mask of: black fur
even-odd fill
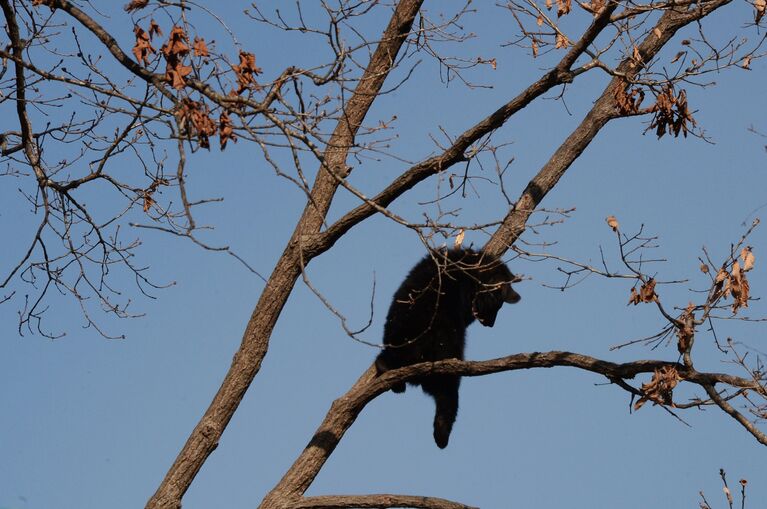
[[[416,265],[396,292],[389,310],[384,328],[384,348],[375,361],[379,373],[417,363],[454,358],[463,360],[466,328],[476,319],[485,326],[493,327],[498,312],[504,302],[515,303],[521,298],[511,287],[514,277],[505,264],[493,257],[468,249],[459,249],[433,251]],[[446,447],[458,409],[458,392],[461,376],[445,375],[430,375],[409,381],[414,385],[418,385],[435,399],[434,438],[440,449]],[[404,381],[391,388],[395,393],[404,392],[406,387]]]

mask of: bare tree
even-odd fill
[[[146,507],[175,509],[214,449],[262,365],[274,327],[299,277],[337,317],[350,337],[360,339],[341,312],[311,282],[305,268],[359,224],[379,215],[415,233],[429,247],[467,233],[489,234],[483,250],[491,255],[552,262],[563,276],[562,291],[587,274],[633,281],[629,303],[654,306],[665,323],[655,335],[636,342],[651,346],[675,342],[680,360],[636,360],[620,363],[566,351],[520,353],[486,361],[449,360],[410,366],[377,376],[372,366],[331,407],[309,444],[261,503],[262,508],[422,507],[456,508],[469,506],[438,498],[389,494],[304,496],[316,476],[364,407],[395,384],[430,372],[477,376],[505,371],[566,366],[598,374],[636,400],[635,409],[650,401],[676,416],[684,409],[719,408],[763,446],[767,436],[759,424],[767,415],[767,387],[762,363],[716,333],[721,321],[741,318],[751,299],[748,276],[755,262],[748,240],[758,221],[753,222],[720,260],[701,252],[701,270],[709,282],[686,306],[663,301],[655,287],[676,281],[657,281],[650,252],[656,239],[642,230],[626,233],[613,216],[606,221],[615,233],[616,260],[603,254],[599,265],[565,258],[519,238],[525,233],[561,222],[571,211],[542,209],[543,200],[604,127],[619,118],[644,117],[657,137],[706,136],[695,120],[685,87],[707,85],[709,73],[746,68],[763,55],[764,34],[758,29],[766,8],[762,0],[751,3],[756,21],[720,44],[708,39],[703,22],[731,0],[624,2],[512,1],[493,7],[514,22],[508,45],[545,70],[489,113],[466,111],[471,126],[456,134],[443,130],[431,153],[415,161],[393,151],[389,142],[397,134],[396,111],[390,111],[391,122],[371,122],[368,114],[380,98],[410,84],[416,57],[437,60],[444,81],[475,90],[484,86],[471,78],[478,67],[495,68],[495,59],[451,55],[449,47],[473,36],[462,29],[462,19],[478,7],[470,3],[448,14],[420,0],[322,2],[325,24],[311,24],[298,2],[290,15],[253,6],[246,12],[256,28],[323,40],[333,58],[304,67],[290,65],[276,72],[263,72],[257,65],[257,51],[246,47],[211,8],[189,2],[130,1],[118,22],[132,21],[134,38],[126,41],[108,26],[96,3],[65,0],[1,0],[8,42],[4,49],[0,101],[15,110],[15,125],[0,133],[5,178],[18,177],[26,203],[38,222],[21,257],[2,275],[3,305],[19,302],[19,329],[55,338],[62,334],[44,320],[52,292],[69,296],[77,301],[88,324],[109,338],[97,314],[102,310],[120,317],[132,316],[130,293],[113,285],[115,274],[132,274],[139,292],[161,287],[133,258],[142,243],[124,231],[158,230],[234,256],[265,282],[226,377]],[[219,200],[211,196],[194,200],[187,191],[187,161],[202,149],[210,150],[217,137],[220,150],[247,143],[263,164],[303,193],[305,206],[270,275],[247,264],[248,255],[208,241],[197,219],[200,206]],[[568,87],[582,76],[597,74],[605,85],[592,93],[593,106],[518,195],[510,196],[503,154],[508,143],[500,129],[519,112],[551,92],[564,101]],[[483,169],[490,169],[495,193],[503,198],[491,221],[473,222],[458,209],[442,207],[451,195],[470,192]],[[430,179],[439,183],[439,194],[417,221],[390,208],[418,184]],[[384,157],[398,170],[395,177],[371,194],[350,177],[363,170],[361,162]],[[712,336],[731,371],[701,371],[694,362],[697,335]],[[700,387],[708,397],[676,402],[672,391],[682,383]],[[670,56],[663,50],[681,29],[696,36],[681,41],[683,50]],[[329,214],[341,191],[355,198],[355,206]],[[368,35],[357,23],[375,19],[380,35]],[[33,290],[23,299],[15,288],[26,284]],[[641,374],[651,375],[645,384],[630,383]],[[90,205],[95,192],[103,198]]]

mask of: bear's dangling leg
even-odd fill
[[[447,446],[452,428],[457,416],[458,406],[458,391],[460,383],[460,377],[449,375],[439,375],[429,377],[423,381],[422,385],[424,392],[431,395],[435,400],[436,406],[433,436],[438,447],[443,448]]]

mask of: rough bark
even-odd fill
[[[346,176],[345,162],[359,127],[392,68],[398,54],[408,35],[423,0],[400,0],[375,52],[346,107],[328,143],[323,166],[319,171],[311,192],[311,197],[288,243],[262,293],[246,327],[241,344],[222,384],[206,412],[193,431],[156,492],[147,503],[147,509],[180,508],[181,499],[209,455],[214,451],[223,432],[257,373],[266,354],[271,333],[301,271],[301,264],[310,261],[300,253],[303,238],[319,231],[339,184],[333,173]]]
[[[560,367],[572,367],[601,375],[625,388],[619,383],[643,373],[651,373],[665,366],[673,366],[685,381],[706,387],[722,384],[759,391],[763,390],[755,380],[719,373],[703,373],[673,362],[658,360],[642,360],[624,363],[615,363],[576,353],[561,351],[522,353],[484,361],[462,361],[455,359],[413,365],[390,371],[377,377],[374,365],[367,369],[347,393],[335,400],[309,443],[273,490],[265,498],[258,509],[274,509],[282,507],[300,507],[300,498],[312,482],[359,414],[369,402],[399,382],[432,374],[451,374],[465,376],[480,376],[507,371]]]
[[[609,120],[618,117],[616,91],[626,86],[658,53],[679,29],[706,16],[717,9],[729,3],[732,0],[716,0],[694,5],[688,10],[670,10],[665,12],[638,47],[639,60],[629,57],[623,60],[616,70],[616,75],[607,86],[593,107],[578,127],[569,135],[535,177],[531,180],[515,205],[509,212],[501,225],[484,247],[484,251],[499,257],[517,240],[524,230],[527,220],[549,191],[553,189],[572,164],[583,152]]]

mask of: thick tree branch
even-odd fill
[[[501,372],[528,369],[560,367],[573,367],[601,375],[614,382],[630,379],[641,373],[649,373],[666,366],[673,366],[685,381],[705,387],[721,383],[740,388],[747,388],[763,393],[764,389],[757,381],[721,373],[703,373],[674,362],[658,360],[642,360],[624,363],[615,363],[576,353],[561,351],[549,351],[517,354],[485,361],[462,361],[453,359],[432,363],[421,363],[389,371],[377,377],[374,365],[368,368],[348,392],[333,402],[325,418],[307,446],[281,480],[260,506],[261,509],[277,507],[276,500],[299,500],[364,407],[372,400],[399,382],[434,374],[449,374],[465,376],[480,376]]]
[[[167,98],[174,103],[178,100],[167,88],[163,75],[154,73],[144,68],[138,63],[129,57],[121,48],[118,42],[99,24],[92,18],[73,4],[67,0],[52,0],[49,5],[53,9],[60,9],[70,15],[94,34],[104,45],[117,61],[132,73],[153,86]]]
[[[413,166],[398,177],[388,186],[376,196],[352,210],[339,219],[321,235],[314,238],[306,247],[305,256],[312,257],[330,249],[334,243],[353,227],[377,212],[380,207],[386,207],[403,194],[430,176],[441,172],[466,159],[464,154],[469,147],[484,136],[501,127],[514,115],[533,101],[553,88],[572,81],[571,66],[606,27],[611,14],[619,4],[611,2],[593,21],[581,37],[556,66],[511,100],[464,132],[445,150],[440,155],[432,157]]]
[[[729,402],[718,393],[713,385],[703,384],[703,386],[709,396],[714,403],[739,423],[762,444],[767,446],[767,434],[762,432],[741,413],[736,410]],[[765,395],[764,388],[761,388],[761,394]]]
[[[304,497],[294,504],[285,507],[291,509],[330,509],[377,508],[382,509],[387,508],[402,507],[426,509],[477,509],[473,507],[441,498],[386,494],[372,494],[368,495],[324,496]]]
[[[574,161],[578,158],[609,120],[618,117],[616,92],[625,87],[658,53],[679,29],[704,17],[719,8],[729,3],[732,0],[709,0],[679,11],[673,9],[666,11],[637,48],[639,59],[635,59],[633,55],[624,59],[618,67],[615,77],[610,82],[583,121],[562,144],[538,173],[530,182],[499,228],[484,247],[486,252],[499,257],[514,243],[524,230],[529,217],[546,195],[558,182]]]
[[[271,333],[300,273],[301,267],[300,247],[303,236],[317,233],[322,224],[339,184],[328,168],[338,174],[346,175],[345,162],[357,132],[371,105],[377,97],[386,78],[394,66],[397,56],[409,33],[423,0],[401,0],[397,5],[378,46],[373,54],[328,143],[323,162],[312,189],[310,199],[286,247],[270,277],[246,326],[241,345],[221,386],[206,412],[195,428],[156,492],[147,504],[147,508],[179,508],[182,497],[207,458],[217,446],[219,439],[257,373],[268,348]],[[274,500],[274,506],[279,506],[278,500]]]
[[[659,361],[643,361],[621,365],[564,352],[551,352],[547,354],[525,354],[483,363],[466,364],[459,361],[446,361],[427,366],[417,365],[390,372],[379,378],[374,378],[374,368],[368,369],[347,394],[333,403],[330,411],[310,443],[278,484],[265,498],[260,507],[264,509],[276,507],[279,500],[296,500],[302,496],[365,404],[382,391],[374,388],[385,380],[394,383],[390,378],[414,371],[413,375],[428,373],[451,373],[473,376],[503,370],[569,365],[603,374],[612,380],[631,378],[637,373],[652,372],[657,368],[674,363]],[[665,12],[655,27],[638,47],[639,61],[632,56],[623,60],[617,70],[623,77],[613,79],[579,127],[568,138],[528,186],[499,229],[485,247],[489,253],[500,256],[521,234],[531,213],[606,123],[617,116],[615,93],[640,71],[682,27],[703,17],[731,0],[713,0],[691,12]],[[451,148],[443,154],[413,167],[374,199],[377,206],[384,206],[423,179],[460,160],[471,143],[504,123],[511,114],[527,104],[546,88],[563,81],[570,68],[558,67],[518,97],[459,137]],[[365,203],[342,218],[325,233],[308,252],[312,255],[327,249],[352,226],[377,211],[375,206]],[[703,375],[688,370],[684,372],[693,379],[703,376],[708,384],[723,381],[728,375]],[[754,382],[747,380],[737,380],[753,388]],[[577,43],[572,51],[583,50],[585,46]],[[573,60],[564,61],[561,65],[572,64]],[[594,36],[601,31],[594,29]]]
[[[21,143],[26,157],[35,174],[39,186],[43,189],[47,183],[47,176],[41,165],[37,145],[33,137],[32,127],[26,107],[26,81],[24,75],[24,68],[20,62],[23,58],[24,48],[22,44],[15,12],[8,0],[4,0],[0,2],[7,24],[7,30],[11,43],[11,47],[14,58],[16,105],[17,115],[21,133]]]

